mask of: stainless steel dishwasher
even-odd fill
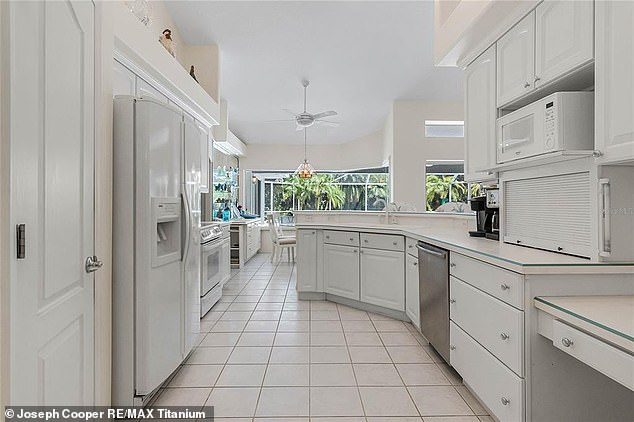
[[[449,362],[449,251],[420,241],[417,246],[418,250],[419,287],[420,324],[422,333],[438,353],[442,356],[445,361]]]

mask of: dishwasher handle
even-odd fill
[[[418,250],[424,253],[432,255],[442,259],[445,260],[447,259],[447,251],[439,251],[435,249],[430,249],[424,246],[425,245],[418,244],[417,246]]]

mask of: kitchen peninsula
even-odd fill
[[[472,216],[404,213],[297,212],[296,219],[298,245],[297,264],[297,288],[300,298],[328,300],[410,321],[420,329],[419,277],[417,243],[421,241],[449,251],[448,269],[450,350],[449,362],[492,414],[502,420],[618,420],[619,415],[632,413],[633,392],[563,353],[538,332],[538,311],[533,304],[536,296],[630,295],[634,293],[634,263],[607,263],[508,244],[486,239],[468,237]],[[602,398],[599,402],[582,400],[589,395]]]

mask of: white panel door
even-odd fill
[[[419,284],[418,258],[408,254],[406,257],[405,282],[406,287],[405,298],[405,312],[415,326],[420,328]]]
[[[184,162],[183,168],[185,173],[183,179],[185,183],[183,187],[186,201],[186,211],[190,217],[185,219],[190,223],[184,232],[184,241],[187,245],[185,250],[184,263],[184,286],[185,292],[184,301],[185,322],[184,339],[184,356],[190,352],[200,332],[200,296],[201,286],[200,265],[201,254],[200,237],[201,215],[201,196],[200,189],[201,171],[200,142],[201,132],[197,123],[188,116],[184,116],[183,154]]]
[[[363,248],[361,252],[361,301],[391,309],[401,311],[405,311],[405,292],[404,253],[402,252],[372,249]]]
[[[500,39],[496,42],[497,66],[497,106],[500,107],[513,100],[518,98],[532,90],[534,86],[535,13],[531,12]]]
[[[134,96],[136,92],[136,75],[130,70],[119,62],[114,59],[113,64],[112,82],[113,96],[124,95]]]
[[[14,405],[93,405],[94,398],[94,274],[86,272],[85,263],[94,250],[94,6],[92,2],[8,2],[10,44],[9,80],[10,100],[9,140],[11,147],[11,223],[13,227],[19,224],[26,224],[26,247],[24,259],[17,259],[14,246],[10,285],[10,309],[9,402]]]
[[[339,296],[355,300],[359,300],[359,285],[360,281],[359,276],[359,251],[357,247],[325,244],[323,248],[323,268],[324,286],[325,292]]]
[[[633,160],[634,158],[634,4],[630,1],[600,1],[596,3],[597,26],[595,87],[596,103],[596,146],[604,155],[601,160],[606,163]]]
[[[496,160],[496,77],[496,55],[495,46],[492,46],[467,67],[465,75],[465,180],[478,182],[491,179],[495,177],[492,171],[481,171],[495,166]]]
[[[303,292],[317,292],[317,236],[315,230],[301,229],[297,231],[297,290]]]
[[[592,60],[594,56],[594,2],[589,0],[562,1],[558,0],[546,0],[536,7],[535,24],[536,29],[535,36],[535,87],[539,87],[568,72]]]

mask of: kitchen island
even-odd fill
[[[511,421],[588,420],[623,420],[634,415],[631,390],[571,359],[538,333],[538,311],[532,303],[536,296],[629,295],[634,294],[634,264],[593,262],[587,259],[522,247],[486,239],[468,237],[472,216],[386,213],[297,213],[298,264],[297,287],[300,298],[329,300],[407,320],[420,327],[417,243],[421,241],[449,250],[450,364],[460,373],[465,383],[498,419]],[[596,397],[596,400],[583,400],[582,397]]]

